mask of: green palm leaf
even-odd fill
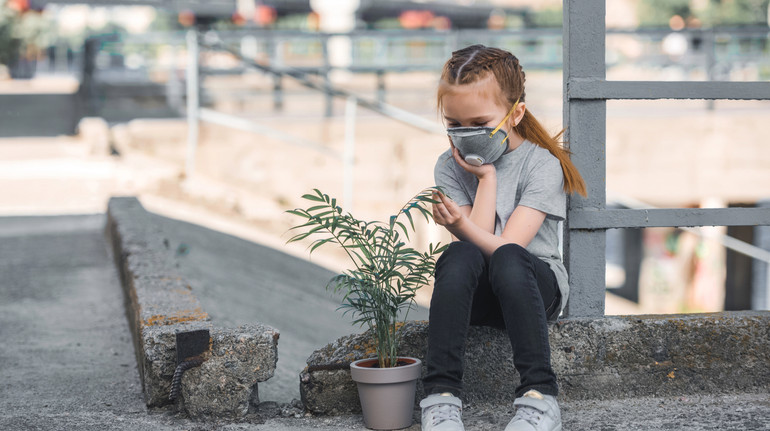
[[[305,221],[291,229],[301,231],[286,242],[295,242],[314,237],[308,248],[310,253],[327,244],[337,244],[347,253],[354,267],[330,279],[326,286],[327,291],[343,292],[342,302],[338,309],[344,315],[350,314],[354,324],[369,327],[375,339],[381,366],[394,366],[399,340],[396,323],[405,321],[409,311],[415,306],[415,295],[417,290],[428,283],[435,267],[435,259],[447,246],[430,244],[426,253],[415,250],[400,239],[402,234],[409,241],[409,234],[415,230],[412,211],[417,210],[428,222],[432,217],[432,213],[427,207],[437,202],[431,197],[438,188],[433,187],[422,191],[409,200],[397,213],[388,219],[388,223],[359,220],[349,213],[344,214],[336,200],[316,189],[301,197],[315,204],[305,208],[285,211]],[[409,227],[398,219],[402,214],[408,219]],[[400,311],[405,312],[402,320],[397,319]]]

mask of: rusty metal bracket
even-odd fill
[[[208,329],[176,333],[176,339],[177,365],[173,378],[169,396],[169,400],[173,402],[178,398],[181,388],[181,381],[183,373],[188,369],[201,365],[205,360],[202,355],[209,350],[210,342],[210,333]]]

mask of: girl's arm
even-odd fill
[[[483,255],[491,256],[497,248],[503,245],[513,243],[526,247],[534,237],[545,219],[546,214],[541,211],[523,206],[518,206],[509,219],[501,236],[496,236],[492,233],[486,231],[474,223],[458,205],[442,193],[436,193],[433,198],[441,202],[433,205],[433,215],[436,223],[446,227],[455,238],[473,243],[482,250]]]
[[[475,175],[479,182],[477,188],[476,195],[468,217],[474,224],[490,234],[494,234],[496,217],[496,188],[497,184],[496,171],[493,165],[487,164],[480,166],[474,166],[467,163],[460,155],[458,150],[452,145],[453,156],[456,162],[465,170]]]

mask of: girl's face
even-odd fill
[[[457,85],[441,84],[449,86],[442,98],[443,112],[447,128],[460,127],[496,127],[506,116],[512,106],[502,106],[499,102],[501,90],[494,76],[490,73],[485,77],[471,84]],[[504,124],[501,129],[510,135],[509,147],[515,148],[522,139],[512,130],[512,126],[520,121],[524,114],[525,104],[520,102],[517,108],[509,119],[508,124]]]

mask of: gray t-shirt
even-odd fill
[[[559,249],[559,224],[566,216],[566,194],[563,188],[563,172],[559,160],[547,150],[525,139],[521,145],[514,150],[503,155],[493,163],[496,169],[497,185],[495,235],[501,235],[508,220],[517,206],[521,205],[544,212],[547,216],[536,235],[526,248],[530,253],[548,263],[555,275],[561,294],[561,312],[567,303],[569,291],[567,275]],[[439,157],[434,170],[435,181],[459,206],[472,205],[475,200],[478,183],[476,176],[466,171],[455,162],[450,148]]]

